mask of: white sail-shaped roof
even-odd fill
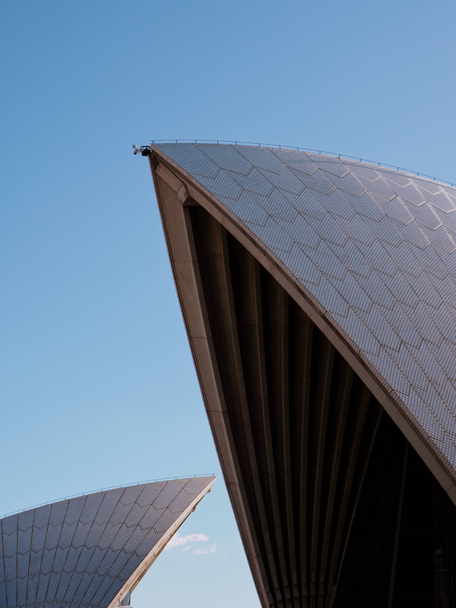
[[[452,478],[456,475],[456,188],[400,171],[341,158],[292,150],[222,144],[156,143],[151,149],[189,180],[192,186],[213,198],[219,209],[260,247],[299,288],[341,338],[397,406]]]
[[[100,608],[117,606],[127,592],[133,589],[172,536],[202,498],[211,488],[214,481],[212,476],[156,482],[99,492],[53,503],[0,519],[0,608],[45,607],[51,608],[75,607]]]

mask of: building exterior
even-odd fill
[[[49,504],[0,519],[0,608],[34,607],[47,608],[113,608],[130,603],[130,595],[172,536],[213,485],[215,477],[199,477],[188,479],[180,479],[143,484],[94,493]]]
[[[280,607],[329,606],[456,606],[456,508],[456,188],[397,170],[331,156],[289,150],[225,144],[158,143],[151,146],[149,157],[177,290],[209,419],[243,541],[262,605]]]

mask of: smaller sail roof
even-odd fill
[[[78,607],[99,608],[118,605],[127,591],[135,587],[148,568],[178,528],[212,486],[216,477],[197,477],[143,484],[99,492],[53,503],[0,519],[0,608],[20,608],[28,606],[53,607]]]

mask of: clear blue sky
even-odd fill
[[[178,546],[163,553],[133,596],[134,608],[255,607],[259,606],[224,486],[196,378],[173,283],[146,158],[133,157],[131,144],[147,144],[150,139],[187,138],[255,141],[328,150],[394,164],[456,182],[456,76],[455,1],[423,2],[307,1],[155,2],[23,0],[3,3],[0,12],[1,97],[0,256],[0,377],[2,465],[0,469],[0,514],[67,495],[139,480],[213,472],[220,476],[213,490],[181,529],[181,535],[203,534],[210,540]]]

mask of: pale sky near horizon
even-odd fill
[[[140,480],[208,473],[218,474],[214,488],[182,527],[173,547],[162,553],[132,597],[133,608],[255,607],[259,605],[224,485],[196,377],[171,274],[147,159],[133,156],[132,145],[167,138],[253,141],[321,149],[388,163],[456,182],[455,150],[456,47],[454,2],[338,2],[206,1],[69,2],[25,0],[3,4],[0,13],[0,55],[2,64],[0,217],[0,392],[3,465],[0,469],[0,514],[65,496]]]

